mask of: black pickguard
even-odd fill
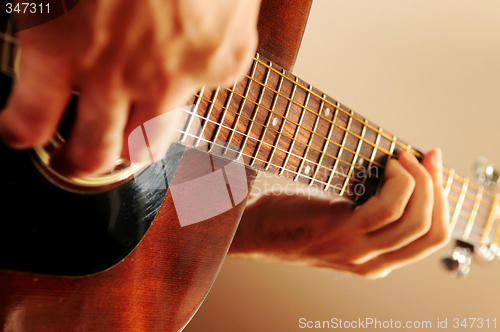
[[[138,178],[108,192],[96,194],[79,194],[66,191],[57,187],[45,179],[32,163],[27,151],[14,151],[0,143],[0,269],[69,276],[85,275],[98,272],[111,267],[127,256],[138,244],[152,223],[164,198],[168,184],[165,178],[173,176],[185,148],[180,145],[174,145],[162,161],[151,166],[149,171],[143,173]],[[1,75],[0,102],[2,109],[10,89],[11,82],[9,77]],[[152,190],[151,182],[155,183]]]

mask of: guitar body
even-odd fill
[[[8,151],[3,147],[2,172],[1,188],[6,197],[2,197],[0,273],[0,327],[4,331],[178,331],[183,329],[200,306],[214,281],[227,253],[245,206],[246,198],[225,212],[202,222],[181,228],[170,190],[155,190],[143,196],[140,182],[131,182],[102,194],[84,195],[66,192],[53,186],[40,175],[23,152]],[[297,54],[311,4],[310,0],[263,0],[259,23],[260,44],[258,52],[286,69],[291,70]],[[193,173],[204,153],[191,150],[178,149],[173,159],[162,164],[164,173],[173,174],[172,185],[186,181]],[[246,168],[248,192],[256,175],[255,171]],[[59,221],[51,220],[51,211],[59,217]],[[10,162],[10,158],[19,159],[20,166]]]

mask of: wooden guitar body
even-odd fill
[[[23,152],[14,152],[2,147],[2,179],[0,183],[2,194],[0,274],[0,328],[5,331],[181,331],[200,306],[211,286],[224,260],[244,209],[246,199],[229,210],[210,219],[182,228],[179,222],[170,190],[158,190],[145,194],[139,182],[131,182],[103,194],[89,195],[67,193],[53,186],[40,175]],[[260,43],[258,53],[291,71],[298,50],[311,4],[309,0],[264,0],[259,21]],[[192,150],[185,152],[179,148],[174,159],[162,164],[162,172],[175,174],[170,185],[184,181],[189,177],[202,153]],[[246,169],[247,183],[249,189],[256,175],[254,170]],[[101,215],[93,217],[93,209],[97,209]],[[51,220],[53,214],[58,216],[59,221]],[[26,234],[13,233],[25,230]],[[11,158],[19,160],[18,166]]]

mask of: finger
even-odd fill
[[[430,229],[426,234],[410,244],[398,250],[383,254],[368,262],[351,269],[352,272],[368,277],[372,278],[385,276],[392,270],[419,260],[426,257],[448,243],[450,239],[448,202],[444,194],[441,182],[442,174],[441,152],[435,148],[423,157],[422,163],[432,177],[433,182],[434,202],[432,214],[432,224]]]
[[[431,226],[434,199],[432,178],[427,171],[412,154],[405,152],[399,155],[399,161],[415,180],[416,185],[403,215],[398,221],[391,224],[370,234],[366,243],[367,247],[377,248],[382,252],[394,251],[412,242],[424,234],[427,233]]]
[[[385,182],[378,196],[371,197],[368,201],[355,210],[353,215],[354,221],[352,226],[360,229],[364,232],[371,232],[382,228],[399,219],[402,215],[415,186],[415,181],[408,171],[403,167],[399,161],[392,159],[387,163],[384,175],[385,177]]]
[[[134,163],[142,162],[150,164],[157,162],[163,158],[172,142],[177,141],[181,133],[178,131],[184,129],[185,121],[192,109],[188,106],[181,109],[183,98],[177,99],[163,98],[162,100],[150,101],[140,101],[135,103],[125,132],[124,143],[121,153],[122,158],[127,159]],[[190,122],[191,129],[198,128],[199,120],[195,115]]]
[[[127,97],[117,88],[112,88],[103,84],[97,84],[81,90],[77,111],[76,119],[69,138],[65,145],[54,156],[51,162],[54,167],[64,174],[76,176],[82,176],[108,172],[112,170],[120,153],[123,142],[123,133],[129,113],[130,103]]]
[[[442,188],[442,181],[443,177],[442,168],[442,154],[440,149],[436,148],[426,153],[422,159],[422,164],[428,171],[433,181],[434,185],[436,185],[440,188]]]
[[[172,110],[162,113],[160,110],[169,108],[159,106],[153,103],[139,103],[134,106],[130,122],[125,131],[127,133],[123,139],[125,143],[122,148],[121,157],[129,160],[134,163],[140,162],[150,164],[157,162],[163,158],[171,144],[179,134],[178,129],[181,129],[179,125],[178,116],[186,113],[181,110]]]
[[[27,45],[22,44],[23,48],[21,55],[21,71],[19,79],[15,83],[12,92],[6,107],[0,114],[0,138],[7,144],[14,148],[21,149],[37,146],[44,146],[54,134],[71,95],[73,74],[71,66],[55,56],[41,52]]]

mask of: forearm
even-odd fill
[[[301,248],[309,247],[320,235],[323,230],[335,222],[335,216],[342,214],[346,206],[342,204],[336,204],[336,201],[319,198],[310,197],[300,194],[292,195],[263,195],[253,203],[248,206],[242,218],[229,252],[232,255],[247,256],[254,255],[265,256],[279,259],[294,260],[302,255]]]

